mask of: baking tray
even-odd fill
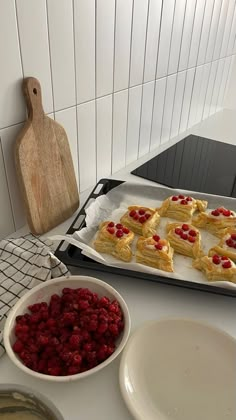
[[[192,282],[186,280],[169,278],[142,272],[134,271],[107,266],[99,263],[83,255],[81,250],[73,245],[69,244],[64,241],[61,241],[55,253],[58,258],[68,266],[87,268],[98,271],[107,272],[120,275],[156,282],[173,286],[182,287],[202,291],[233,297],[236,297],[236,290],[227,289],[222,287],[211,286],[206,284]],[[86,226],[85,220],[86,214],[86,208],[99,196],[107,193],[111,190],[124,182],[124,181],[109,179],[101,179],[97,184],[66,233],[70,235]]]

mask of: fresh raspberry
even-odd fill
[[[16,340],[16,341],[13,346],[13,350],[17,353],[21,353],[24,347],[23,343],[19,340]]]
[[[226,260],[224,261],[228,260],[228,257],[227,256],[221,256],[221,260]]]
[[[181,204],[183,205],[187,205],[189,203],[185,200],[181,200],[180,203]]]
[[[220,207],[220,208],[215,209],[221,213],[223,213],[225,209],[224,207]]]
[[[116,223],[116,228],[120,230],[121,229],[123,228],[123,225],[119,223],[117,225]]]
[[[48,374],[52,376],[57,376],[61,375],[61,367],[57,366],[58,367],[54,367],[48,368]]]
[[[102,306],[106,306],[105,307],[110,304],[110,299],[104,296],[105,297],[103,297],[99,300],[99,304]]]
[[[181,233],[181,235],[180,235],[183,240],[187,240],[188,239],[188,235],[185,233]]]
[[[231,233],[231,238],[236,241],[236,234],[234,232],[232,235]]]
[[[156,245],[155,243],[155,248],[158,250],[162,250],[163,246],[161,244],[157,243]]]
[[[193,237],[197,236],[197,232],[195,230],[191,229],[188,233],[189,235]]]
[[[139,214],[137,213],[135,213],[134,217],[133,215],[134,220],[139,220]]]
[[[79,335],[77,335],[73,334],[73,336],[72,334],[69,340],[70,345],[72,349],[77,349],[80,345],[81,340]]]
[[[114,222],[110,222],[108,225],[108,227],[114,227],[115,226]]]
[[[109,233],[113,235],[115,232],[115,228],[111,227],[108,227],[107,230]]]
[[[225,209],[223,212],[223,214],[225,217],[229,217],[231,213],[230,210]]]
[[[183,195],[179,195],[178,198],[181,199],[185,199],[185,196]]]
[[[111,335],[118,336],[119,334],[118,326],[115,324],[110,324],[109,327],[109,331],[113,334]]]
[[[188,231],[189,230],[189,226],[187,224],[183,224],[182,227],[182,228],[184,231]]]
[[[129,234],[130,231],[129,230],[127,227],[123,227],[122,229],[123,233],[128,234]]]
[[[230,268],[231,266],[231,261],[227,261],[223,263],[222,266],[224,268]]]
[[[193,200],[192,197],[188,196],[189,197],[186,197],[187,202],[188,201],[192,201]]]
[[[221,261],[220,257],[216,254],[214,256],[213,254],[212,260],[214,264],[219,265]]]
[[[134,209],[130,211],[129,214],[130,217],[134,217],[136,215],[136,211]]]
[[[172,196],[172,201],[178,201],[178,197],[176,196]]]
[[[145,210],[143,209],[139,209],[138,213],[142,216],[143,215],[145,215]]]
[[[151,214],[150,213],[146,213],[145,216],[146,220],[148,220],[151,216]]]
[[[123,235],[123,231],[121,230],[117,230],[116,233],[116,237],[121,238]]]
[[[219,216],[220,214],[221,213],[217,210],[213,210],[212,212],[211,210],[211,214],[214,216]]]
[[[178,228],[175,228],[175,232],[177,235],[181,235],[183,233],[182,229]]]
[[[234,241],[230,238],[226,240],[226,244],[230,247],[234,247]]]
[[[160,240],[160,236],[158,235],[153,235],[153,239],[157,242]]]
[[[190,243],[194,243],[196,241],[196,237],[190,236],[188,236],[188,240]]]
[[[144,216],[140,216],[139,218],[139,222],[142,224],[146,222],[146,217]]]

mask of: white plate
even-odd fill
[[[236,420],[236,340],[222,331],[202,323],[189,320],[170,319],[149,322],[137,330],[130,339],[123,353],[120,368],[120,386],[123,397],[130,411],[135,419],[150,420]]]

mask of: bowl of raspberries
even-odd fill
[[[4,330],[4,344],[8,355],[15,365],[25,372],[35,377],[55,382],[67,382],[83,378],[99,371],[113,361],[123,349],[128,339],[130,331],[130,317],[128,308],[123,298],[112,286],[96,278],[84,276],[70,276],[49,280],[35,287],[20,298],[8,315]]]

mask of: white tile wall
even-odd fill
[[[25,107],[21,90],[22,77],[35,76],[41,81],[44,109],[65,127],[70,143],[78,185],[81,191],[95,184],[99,178],[108,176],[156,148],[197,122],[222,108],[236,50],[236,0],[63,0],[59,2],[55,0],[1,0],[0,26],[1,30],[0,44],[1,64],[0,92],[0,135],[1,139],[0,160],[0,209],[5,221],[4,226],[0,223],[0,238],[25,223],[24,209],[17,182],[13,157],[14,142],[25,118]]]

